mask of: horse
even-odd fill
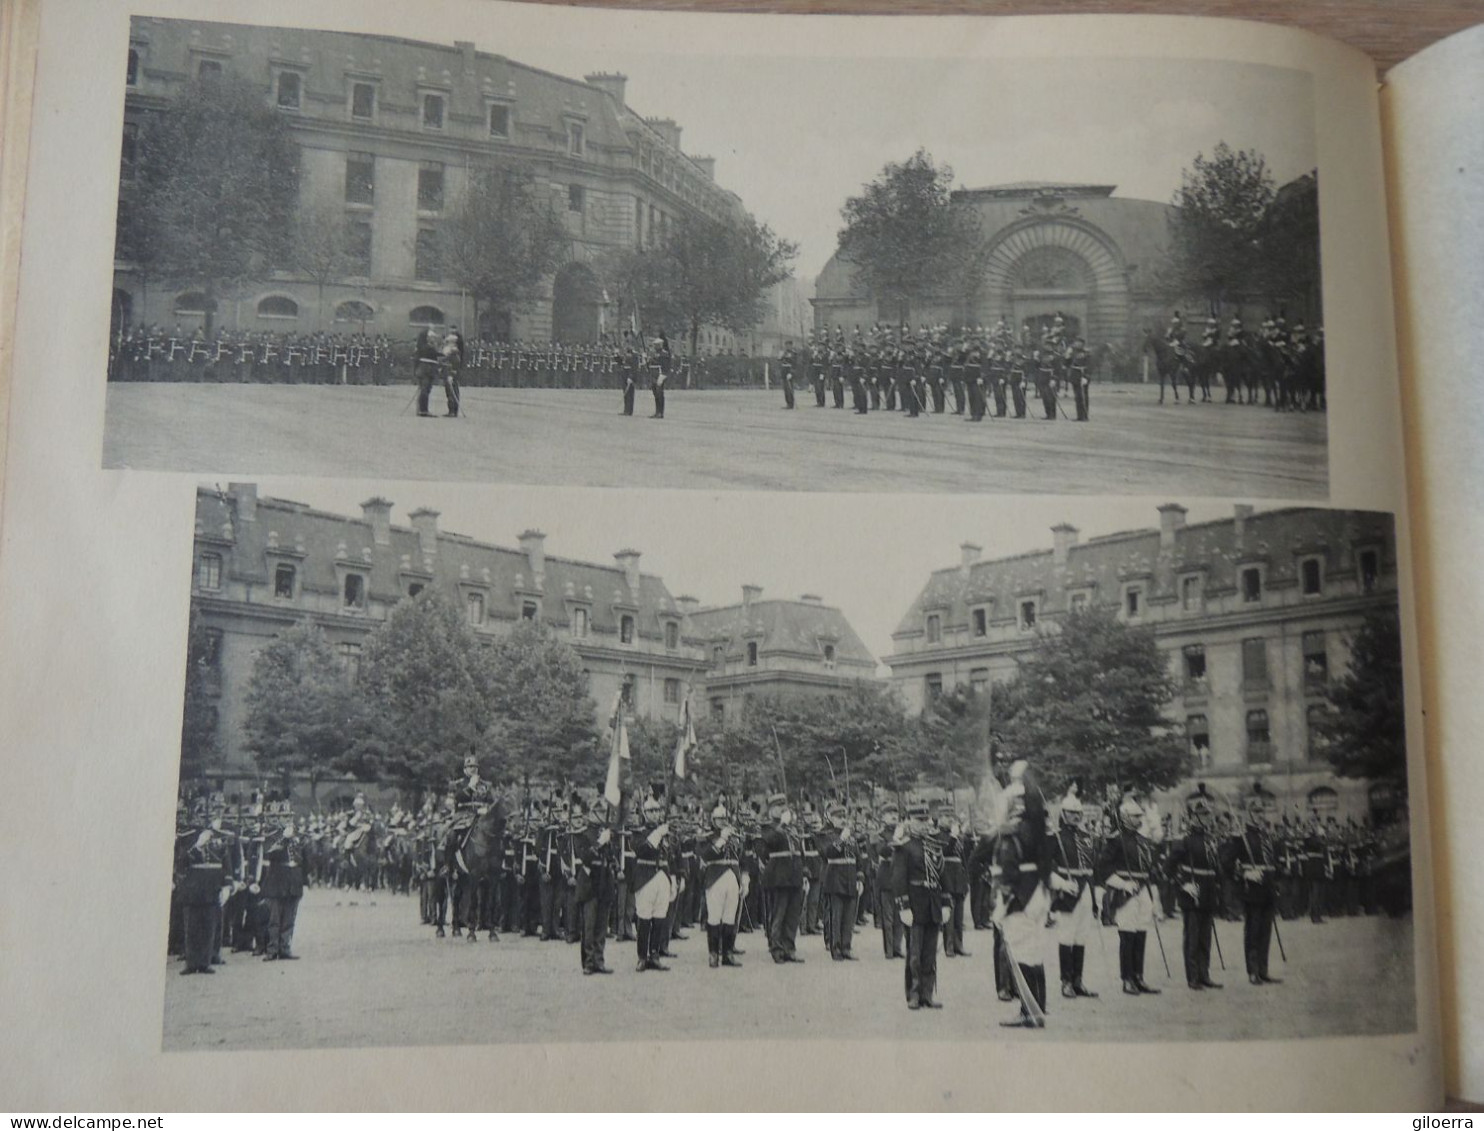
[[[360,890],[375,890],[377,883],[380,845],[384,828],[379,821],[373,821],[369,827],[360,827],[347,833],[341,851],[340,886]]]
[[[1168,341],[1156,335],[1152,329],[1146,328],[1144,332],[1142,351],[1153,355],[1160,382],[1159,404],[1165,402],[1165,385],[1167,381],[1174,401],[1179,404],[1178,383],[1182,376],[1189,380],[1190,361],[1176,351]]]
[[[476,942],[480,923],[488,922],[488,941],[500,941],[494,923],[497,887],[504,855],[504,842],[507,813],[503,801],[497,800],[476,817],[474,824],[465,832],[456,830],[451,832],[448,843],[448,871],[452,884],[451,902],[454,906],[454,931],[458,935],[460,923],[467,927],[467,941]]]

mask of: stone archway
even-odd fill
[[[552,317],[552,340],[566,343],[591,343],[599,341],[601,333],[600,317],[602,289],[593,271],[584,264],[572,261],[558,271],[553,282]]]
[[[1126,343],[1132,332],[1132,312],[1126,268],[1114,242],[1088,223],[1071,217],[1036,217],[1011,226],[998,233],[988,255],[985,282],[979,302],[981,323],[988,325],[1003,314],[1017,328],[1029,318],[1036,324],[1060,310],[1094,346],[1109,342]]]

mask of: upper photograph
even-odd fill
[[[834,59],[605,50],[597,43],[422,41],[386,36],[135,17],[127,46],[103,465],[112,468],[574,485],[768,490],[1163,494],[1326,500],[1330,496],[1314,87],[1307,72],[1247,64],[1165,59]]]

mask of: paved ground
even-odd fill
[[[1145,975],[1163,994],[1129,999],[1118,991],[1116,933],[1089,951],[1087,981],[1102,997],[1069,1003],[1052,996],[1048,1032],[1000,1029],[1016,1009],[994,997],[989,932],[970,932],[970,957],[939,960],[942,1011],[911,1013],[905,1007],[902,963],[883,958],[878,931],[857,936],[858,963],[831,963],[816,936],[800,940],[805,965],[774,966],[758,933],[740,936],[744,968],[711,970],[706,963],[704,930],[674,945],[679,956],[668,973],[634,973],[632,944],[607,946],[612,977],[583,977],[576,946],[503,936],[499,943],[434,938],[408,897],[351,895],[318,889],[308,892],[300,909],[296,963],[269,963],[235,954],[211,977],[178,977],[179,962],[169,962],[165,979],[164,1049],[343,1047],[466,1043],[708,1038],[1066,1040],[1200,1040],[1372,1034],[1413,1029],[1412,921],[1375,918],[1281,924],[1289,961],[1272,960],[1283,986],[1252,988],[1235,970],[1213,973],[1226,989],[1193,994],[1179,976],[1179,922],[1161,927],[1177,980],[1167,980],[1152,938]],[[1218,931],[1230,965],[1241,963],[1241,925],[1221,923]]]
[[[947,492],[1138,493],[1312,499],[1328,498],[1327,430],[1323,414],[1279,414],[1253,406],[1160,404],[1152,387],[1098,388],[1091,424],[1027,419],[971,423],[950,414],[909,420],[898,413],[855,414],[806,406],[784,413],[779,392],[750,391],[671,392],[665,421],[647,420],[651,399],[641,394],[635,418],[623,418],[614,392],[483,388],[466,390],[464,419],[419,419],[409,410],[408,388],[125,383],[108,386],[103,464],[110,468],[402,478],[599,486],[639,482],[708,489],[782,489]]]

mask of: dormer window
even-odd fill
[[[297,569],[294,565],[287,563],[280,563],[274,569],[274,598],[281,600],[293,600],[296,594]]]
[[[747,666],[754,667],[758,665],[758,645],[756,641],[751,641],[747,643]]]
[[[1127,620],[1136,620],[1141,619],[1144,609],[1144,600],[1145,586],[1141,584],[1127,585],[1124,589],[1124,615]]]
[[[522,620],[536,620],[539,616],[539,606],[537,602],[533,600],[523,600],[521,604],[520,615]]]
[[[421,105],[421,124],[424,129],[441,131],[444,127],[445,95],[437,93],[426,92],[422,94]]]
[[[678,650],[680,641],[680,625],[674,621],[670,621],[665,623],[664,632],[665,646],[667,650]]]
[[[581,157],[585,155],[585,126],[581,123],[568,121],[567,127],[568,154],[575,157]]]
[[[358,573],[347,573],[344,578],[342,589],[342,608],[349,611],[365,611],[367,599],[365,577]]]
[[[624,645],[630,645],[634,644],[635,624],[633,615],[625,614],[620,617],[619,627],[620,643]]]
[[[140,51],[136,48],[130,47],[128,51],[126,74],[126,87],[137,87],[139,82],[140,62]]]
[[[573,610],[571,621],[573,637],[577,639],[586,639],[589,634],[589,613],[586,608],[580,607]]]
[[[1017,620],[1019,631],[1028,632],[1034,630],[1038,619],[1039,603],[1036,598],[1027,598],[1021,600],[1018,605],[1018,615]]]
[[[926,621],[926,636],[928,644],[936,644],[941,642],[942,635],[941,618],[939,614],[934,613],[927,616]]]
[[[836,659],[836,652],[834,644],[824,644],[823,649],[824,664],[828,668],[834,668]]]
[[[1240,592],[1244,603],[1256,603],[1262,600],[1263,581],[1261,568],[1257,566],[1247,566],[1240,571]]]
[[[1379,574],[1379,553],[1372,548],[1359,552],[1359,569],[1361,592],[1368,594],[1376,591]]]
[[[1198,574],[1189,574],[1180,579],[1180,599],[1182,612],[1197,612],[1201,610],[1203,601],[1203,578]]]
[[[485,618],[485,596],[477,591],[466,594],[466,608],[469,625],[478,626],[483,625]]]
[[[297,71],[283,70],[278,72],[275,77],[275,104],[279,109],[297,111],[302,107],[302,77]]]
[[[1317,596],[1323,594],[1323,559],[1316,555],[1303,558],[1299,563],[1301,591],[1304,596]]]
[[[510,137],[511,115],[511,107],[501,103],[491,103],[488,107],[488,132],[490,137],[497,138],[506,138]]]
[[[351,84],[349,100],[349,112],[352,120],[366,122],[375,121],[377,104],[377,88],[375,83],[370,82],[356,81]]]
[[[198,561],[197,576],[197,587],[204,590],[217,590],[221,588],[222,558],[219,553],[202,553]]]
[[[972,610],[971,615],[971,625],[973,637],[980,638],[987,637],[988,611],[985,607],[979,607]]]

